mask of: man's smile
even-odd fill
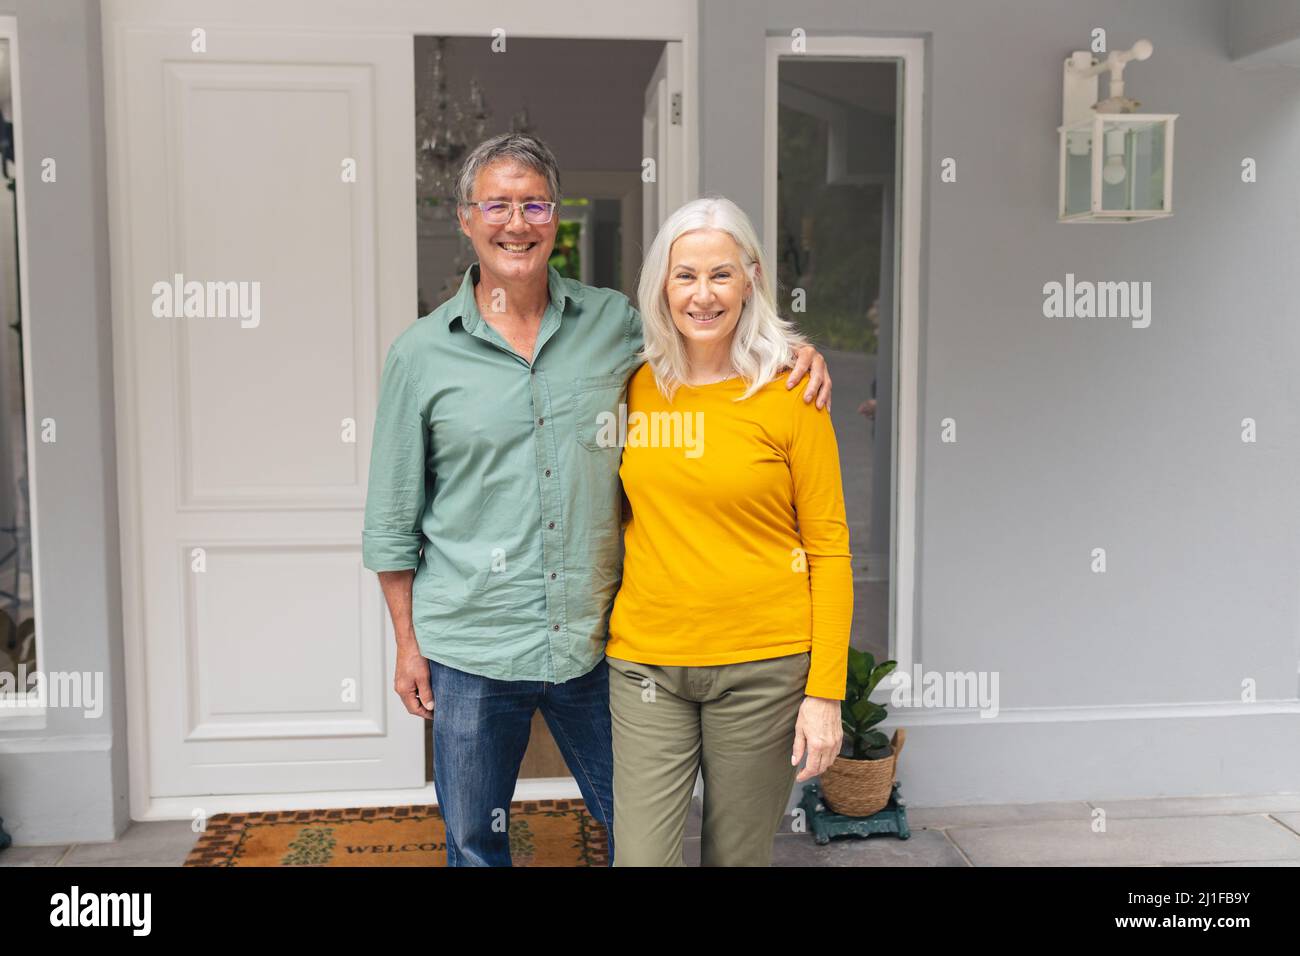
[[[537,241],[525,242],[516,242],[502,241],[497,243],[498,247],[512,254],[525,254],[531,251],[538,243]]]

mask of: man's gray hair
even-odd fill
[[[457,181],[455,198],[458,206],[467,206],[473,203],[472,195],[477,176],[482,170],[499,161],[513,161],[538,172],[546,181],[550,200],[557,203],[561,201],[560,179],[558,164],[550,148],[542,140],[527,134],[511,132],[497,135],[486,140],[473,149],[464,161]]]

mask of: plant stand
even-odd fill
[[[885,807],[870,816],[854,817],[834,813],[821,800],[819,786],[813,782],[805,785],[799,807],[804,810],[816,844],[825,846],[832,837],[845,835],[866,836],[876,833],[893,833],[903,840],[909,839],[911,834],[907,822],[905,804],[900,795],[900,783],[896,779],[892,785],[889,801]]]

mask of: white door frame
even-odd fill
[[[689,198],[698,194],[698,9],[696,0],[665,0],[653,5],[600,5],[574,0],[543,6],[518,0],[499,0],[486,18],[477,4],[430,4],[425,0],[388,0],[383,5],[354,0],[324,4],[308,0],[101,0],[110,170],[122,163],[125,148],[114,136],[131,104],[120,101],[117,71],[122,52],[124,31],[157,28],[206,31],[210,51],[224,30],[283,35],[288,44],[298,32],[409,38],[412,62],[416,35],[479,36],[489,43],[496,28],[504,28],[507,47],[511,37],[661,40],[681,42],[684,62],[682,147],[684,154],[683,194]],[[113,239],[113,283],[114,376],[116,381],[124,634],[128,706],[131,816],[136,819],[190,819],[195,801],[189,797],[154,798],[150,792],[148,724],[144,676],[142,527],[137,496],[140,446],[145,439],[134,426],[130,389],[132,357],[129,353],[125,290],[131,278],[123,223],[131,204],[118,178],[110,175],[110,234]],[[436,803],[432,786],[405,790],[365,790],[286,794],[241,794],[204,797],[205,813],[282,808],[370,806],[399,802]],[[567,777],[526,780],[517,788],[515,799],[579,797],[575,781]],[[414,158],[415,134],[413,115],[406,147]]]
[[[789,36],[768,37],[766,53],[764,139],[764,245],[770,261],[776,262],[778,65],[780,58],[854,57],[859,59],[902,61],[903,71],[898,128],[901,133],[896,167],[902,177],[895,214],[898,231],[897,331],[895,373],[891,542],[893,591],[890,607],[891,654],[900,673],[912,674],[915,657],[916,522],[919,382],[920,237],[923,171],[924,40],[919,38],[816,35],[806,37],[806,52],[793,53]],[[890,690],[882,684],[875,695],[877,699],[887,698]]]
[[[48,658],[43,640],[43,623],[45,619],[42,600],[38,496],[35,414],[33,391],[34,367],[31,356],[32,327],[25,196],[27,184],[22,157],[26,143],[26,131],[23,125],[18,24],[16,16],[0,15],[0,39],[8,40],[14,151],[17,270],[18,284],[17,299],[21,322],[24,389],[28,494],[28,524],[31,534],[32,592],[35,627],[36,667],[41,674],[49,676]],[[38,730],[46,728],[47,680],[42,680],[35,692],[20,686],[13,696],[0,699],[0,728],[14,730]]]
[[[652,160],[656,168],[649,189],[643,190],[642,231],[642,249],[648,250],[660,227],[670,214],[685,201],[680,170],[683,136],[681,93],[678,89],[683,71],[683,51],[680,44],[667,44],[646,88],[642,124],[643,162]]]

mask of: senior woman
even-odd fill
[[[786,389],[779,376],[786,355],[805,341],[777,312],[771,282],[753,226],[738,206],[722,197],[690,201],[668,218],[646,255],[639,287],[646,361],[629,382],[626,436],[619,470],[628,506],[622,583],[612,610],[607,647],[614,758],[614,836],[618,865],[683,866],[682,840],[697,771],[704,777],[701,865],[767,865],[801,759],[808,758],[797,779],[808,779],[828,767],[839,751],[853,595],[849,544],[837,448],[830,418]]]

